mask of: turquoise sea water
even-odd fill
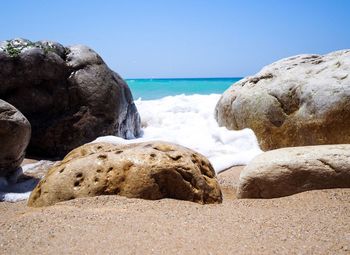
[[[177,78],[173,79],[125,79],[130,88],[132,92],[134,99],[142,98],[142,100],[150,100],[162,98],[166,96],[172,96],[182,94],[188,95],[197,94],[221,94],[229,87],[234,83],[240,80],[242,78]]]

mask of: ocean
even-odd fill
[[[221,94],[234,83],[240,80],[242,78],[171,78],[167,79],[125,79],[132,92],[134,99],[151,100],[155,99],[159,99],[168,96],[173,96],[182,94],[187,95],[199,94],[202,95],[217,94]]]

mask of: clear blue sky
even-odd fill
[[[113,1],[65,0],[54,1],[40,0],[1,1],[0,29],[0,40],[21,37],[36,41],[42,39],[55,40],[65,45],[78,44],[85,44],[91,47],[101,55],[110,67],[126,78],[147,77],[221,77],[244,76],[255,73],[265,65],[283,57],[303,53],[317,53],[321,54],[340,49],[350,48],[350,0],[204,0],[117,0]]]

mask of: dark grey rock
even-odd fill
[[[24,117],[22,113],[15,108],[15,107],[0,99],[0,166],[0,176],[5,176],[15,171],[20,165],[24,158],[25,150],[29,142],[31,133],[31,127],[29,121]]]
[[[0,98],[14,105],[27,117],[32,126],[32,136],[27,153],[32,156],[43,158],[51,158],[62,157],[71,150],[100,136],[109,135],[115,135],[125,138],[133,138],[140,135],[140,119],[129,88],[122,78],[111,70],[97,53],[86,46],[79,45],[70,47],[65,47],[58,43],[47,41],[31,42],[22,38],[0,43]]]

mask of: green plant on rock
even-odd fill
[[[23,49],[33,47],[37,47],[35,43],[28,41],[18,43],[18,41],[16,40],[12,41],[8,41],[5,48],[3,49],[11,56],[9,57],[14,57],[14,58],[19,56]],[[14,45],[13,42],[17,43],[17,45]]]
[[[18,57],[21,52],[21,49],[19,49],[15,47],[9,43],[6,46],[5,51],[12,57]]]
[[[55,53],[56,52],[54,47],[48,46],[46,47],[42,47],[42,49],[43,49],[45,54],[48,54],[50,52],[54,52]]]

